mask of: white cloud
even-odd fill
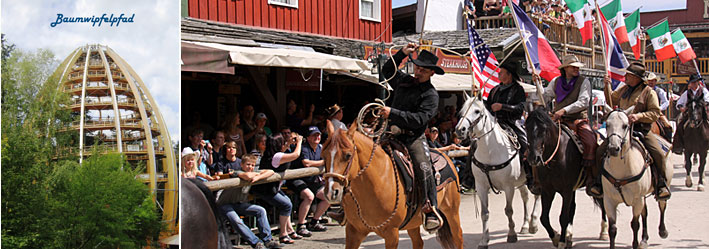
[[[179,137],[180,70],[179,63],[180,1],[170,0],[146,1],[134,0],[118,1],[100,0],[51,1],[25,0],[23,1],[2,1],[2,31],[8,41],[25,50],[35,50],[39,48],[47,48],[53,51],[59,60],[66,58],[74,49],[87,44],[100,44],[109,46],[133,68],[146,85],[159,107],[173,140]],[[66,17],[83,17],[100,16],[104,13],[108,15],[135,14],[134,23],[123,23],[113,27],[105,23],[98,27],[92,27],[90,23],[62,23],[52,28],[49,24],[57,20],[57,14],[62,14]]]

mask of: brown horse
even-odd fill
[[[397,248],[399,241],[399,230],[407,230],[412,242],[412,248],[420,249],[424,247],[420,232],[420,227],[423,221],[423,214],[420,209],[416,210],[417,214],[401,229],[407,210],[403,184],[398,172],[387,153],[370,138],[359,132],[354,124],[347,131],[341,130],[334,131],[332,125],[328,120],[328,133],[332,134],[325,143],[322,153],[325,162],[326,172],[324,176],[326,181],[325,194],[328,201],[332,204],[340,204],[345,211],[346,225],[346,249],[357,249],[368,234],[374,232],[385,239],[385,245],[387,249]],[[460,196],[456,182],[448,182],[438,193],[439,209],[444,221],[443,226],[437,231],[437,237],[443,248],[463,248],[463,239],[459,216]],[[451,166],[450,159],[446,157]]]

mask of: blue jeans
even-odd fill
[[[292,205],[291,201],[282,191],[278,191],[275,195],[267,195],[257,194],[258,197],[271,205],[275,207],[279,210],[279,216],[290,216],[292,211]]]
[[[246,202],[242,203],[234,203],[222,205],[219,207],[224,214],[228,217],[233,228],[252,245],[254,245],[261,241],[266,242],[272,239],[269,222],[268,221],[266,211],[263,207]],[[250,228],[245,225],[243,221],[239,216],[239,214],[246,216],[255,216],[257,219],[257,227],[258,227],[261,239],[260,239],[252,232]]]

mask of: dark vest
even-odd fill
[[[585,80],[585,76],[578,76],[578,79],[577,79],[573,89],[562,101],[556,104],[553,113],[554,113],[563,108],[577,101],[580,93],[582,84]],[[563,120],[567,121],[571,121],[579,119],[583,119],[587,118],[587,110],[582,111],[577,113],[569,114],[564,114]],[[556,80],[556,84],[559,84],[562,76],[558,76]],[[554,91],[556,88],[554,86]]]
[[[703,89],[699,89],[698,94],[696,95],[694,95],[692,91],[689,89],[688,88],[687,101],[687,106],[693,102],[695,102],[700,105],[703,106],[707,103],[704,103]]]

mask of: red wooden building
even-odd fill
[[[391,25],[392,19],[392,13],[391,0],[183,0],[183,11],[183,15],[199,19],[256,27],[304,33],[359,40],[390,43],[392,39]]]

